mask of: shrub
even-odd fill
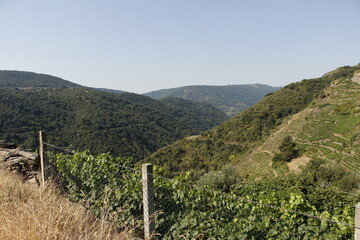
[[[286,136],[283,140],[281,145],[279,147],[280,153],[276,154],[273,158],[274,163],[275,162],[279,162],[281,161],[285,162],[289,162],[294,158],[298,157],[299,155],[299,150],[297,147],[296,143],[292,140],[291,136]]]
[[[232,185],[236,184],[240,179],[235,167],[230,165],[225,165],[221,171],[212,171],[204,175],[203,176],[198,182],[199,185],[204,186],[209,186],[215,189],[219,190],[223,190],[227,192],[229,192]]]

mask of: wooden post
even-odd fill
[[[142,173],[143,195],[143,202],[144,224],[144,234],[145,240],[149,240],[154,239],[152,235],[153,234],[155,229],[154,208],[154,198],[153,177],[153,166],[150,164],[143,164],[142,167]]]
[[[355,208],[355,240],[360,240],[360,202],[358,203],[357,204]]]
[[[46,153],[46,147],[44,144],[46,141],[46,131],[39,131],[39,152],[40,158],[41,176],[41,185],[44,186],[45,184],[46,175],[46,171],[47,165],[46,156],[45,151]]]

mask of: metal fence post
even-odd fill
[[[154,239],[152,235],[153,234],[155,229],[154,208],[154,198],[153,177],[153,168],[152,164],[143,164],[142,167],[142,173],[143,195],[143,203],[144,225],[144,234],[145,240],[147,240]]]
[[[355,208],[355,228],[356,226],[355,231],[355,240],[360,240],[360,202],[358,203],[357,204]]]
[[[45,141],[46,143],[46,131],[39,131],[39,152],[40,158],[41,176],[41,185],[43,186],[45,185],[46,171],[47,165],[46,156],[45,151],[46,153],[46,148],[44,144]]]

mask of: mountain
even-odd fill
[[[49,142],[56,145],[66,147],[72,146],[76,150],[88,149],[95,154],[106,152],[122,156],[131,156],[137,159],[141,159],[161,147],[165,146],[182,137],[201,133],[227,119],[227,116],[220,111],[208,105],[180,99],[172,99],[157,101],[145,96],[129,93],[117,94],[84,88],[58,88],[22,89],[0,88],[0,138],[22,144],[26,147],[35,148],[35,138],[34,129],[41,130],[47,130]]]
[[[66,80],[56,77],[50,75],[34,73],[32,72],[18,71],[0,70],[0,87],[15,88],[70,88],[81,87],[81,85],[76,84]]]
[[[242,85],[213,86],[197,85],[199,86],[189,86],[155,91],[143,94],[155,99],[159,99],[167,97],[174,97],[196,101],[210,104],[230,116],[235,116],[239,112],[260,101],[264,95],[279,89],[279,88],[261,84],[246,84]]]
[[[120,93],[118,94],[123,93],[127,92],[126,91],[118,90],[103,88],[96,88],[94,89],[98,90],[111,93]]]
[[[358,175],[360,170],[360,135],[359,99],[360,95],[359,85],[351,79],[360,66],[358,65],[353,67],[345,66],[328,73],[319,78],[305,80],[288,85],[278,91],[267,95],[258,103],[218,126],[198,136],[184,138],[167,147],[160,149],[145,160],[161,166],[176,174],[191,170],[199,176],[206,172],[219,169],[226,164],[232,164],[238,166],[238,170],[244,179],[249,178],[256,179],[281,175],[291,170],[299,171],[299,165],[318,159],[345,167],[347,171]],[[284,154],[279,149],[287,136],[291,136],[294,143],[297,147],[297,156],[293,161],[284,163],[274,163],[273,159],[276,154]]]

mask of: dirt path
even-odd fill
[[[293,171],[299,173],[301,172],[301,168],[299,167],[303,166],[307,165],[306,164],[310,162],[311,158],[310,158],[306,156],[303,156],[298,158],[292,159],[292,161],[288,163],[287,162],[288,167]]]

